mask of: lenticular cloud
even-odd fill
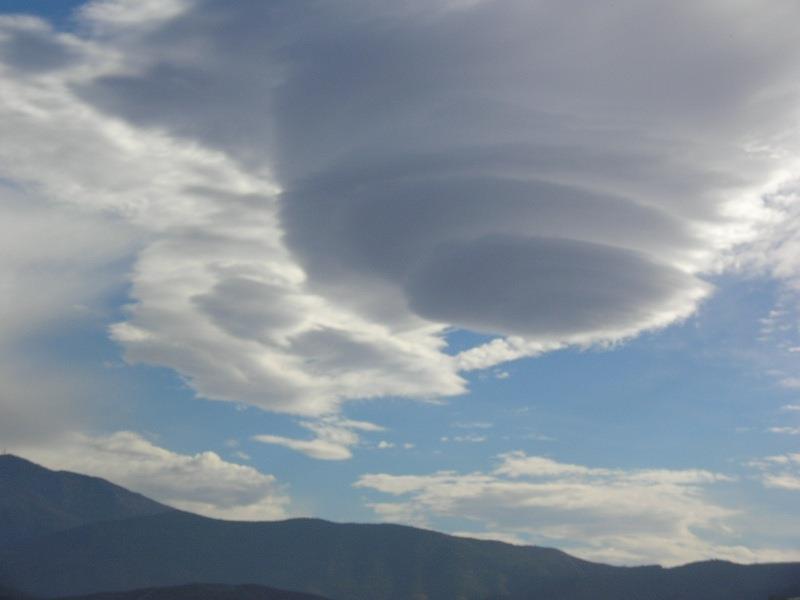
[[[800,8],[790,3],[712,1],[700,3],[474,1],[364,2],[101,0],[83,7],[78,33],[59,33],[32,17],[1,19],[0,176],[28,191],[33,201],[57,203],[123,221],[139,233],[128,313],[110,329],[130,360],[172,367],[203,396],[305,415],[331,414],[347,399],[395,395],[426,398],[462,393],[466,384],[458,373],[562,346],[615,341],[686,318],[712,289],[704,277],[723,267],[732,250],[776,217],[762,201],[788,177],[798,145],[800,45],[794,31]],[[455,327],[498,337],[456,357],[446,353],[445,333]]]

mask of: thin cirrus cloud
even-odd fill
[[[714,500],[714,489],[734,482],[731,477],[705,470],[599,468],[567,463],[517,451],[499,455],[494,470],[465,473],[442,471],[424,475],[365,474],[356,481],[355,487],[370,492],[370,507],[383,519],[427,526],[464,520],[476,530],[460,529],[457,534],[475,537],[489,536],[518,543],[554,545],[588,559],[619,563],[644,563],[679,564],[712,556],[738,561],[797,559],[798,553],[789,548],[754,549],[742,545],[730,525],[738,513]]]
[[[37,18],[0,18],[0,175],[32,195],[96,218],[113,218],[129,228],[137,245],[129,254],[130,305],[124,319],[109,328],[129,361],[167,366],[179,372],[201,396],[314,418],[335,415],[347,400],[393,395],[429,400],[467,391],[463,372],[569,345],[612,342],[686,318],[713,289],[702,277],[724,267],[730,249],[781,221],[786,205],[763,200],[785,181],[798,145],[796,76],[800,53],[793,25],[800,16],[797,5],[714,1],[697,4],[614,3],[448,2],[391,3],[354,0],[310,7],[301,3],[101,0],[82,8],[79,34],[57,33]],[[317,436],[311,442],[266,435],[262,440],[325,458],[346,457],[354,443]],[[454,357],[447,353],[445,336],[454,327],[497,337]],[[771,250],[760,246],[756,263]]]

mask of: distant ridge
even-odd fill
[[[59,600],[328,600],[320,596],[287,591],[263,586],[252,585],[230,586],[214,584],[186,584],[188,585],[158,588],[150,588],[120,592],[99,593],[86,596],[74,596],[62,598]],[[6,588],[0,587],[0,600],[39,600]]]
[[[229,586],[214,584],[187,584],[189,585],[157,588],[151,588],[122,592],[101,593],[85,596],[64,598],[63,600],[327,600],[320,596],[277,589],[263,586],[252,585]]]
[[[173,509],[99,478],[63,471],[53,471],[11,454],[1,454],[0,459],[0,548],[9,546],[59,531],[95,522],[157,514]]]
[[[34,596],[79,596],[104,591],[93,600],[138,600],[144,596],[111,595],[107,592],[186,585],[200,580],[230,586],[254,584],[318,595],[333,600],[765,600],[800,595],[800,563],[743,565],[713,560],[670,569],[655,566],[622,568],[583,561],[555,549],[514,546],[505,543],[461,538],[416,528],[385,524],[338,524],[311,518],[255,523],[222,521],[170,509],[99,479],[47,470],[17,458],[0,460],[0,495],[16,510],[11,500],[37,498],[44,507],[70,507],[69,515],[92,518],[92,509],[79,507],[81,499],[108,509],[99,520],[30,539],[0,551],[0,583]],[[125,514],[130,509],[154,513],[118,519],[108,515]],[[52,510],[38,510],[25,514],[50,518]],[[149,589],[146,594],[181,593],[182,586],[170,592]],[[225,595],[231,588],[212,586],[205,588]],[[147,596],[148,600],[173,600],[172,596]],[[63,493],[64,477],[69,483],[68,503]],[[219,600],[232,600],[241,596],[225,596]],[[5,489],[13,481],[14,491]]]

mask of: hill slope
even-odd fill
[[[323,595],[336,600],[478,600],[497,599],[530,600],[732,600],[764,600],[771,594],[791,592],[800,586],[800,564],[755,565],[745,566],[717,561],[670,569],[657,567],[619,568],[585,562],[555,550],[458,538],[403,526],[338,524],[312,519],[259,523],[225,522],[176,511],[147,517],[98,523],[54,534],[0,554],[0,580],[34,595],[84,594],[104,590],[119,590],[205,581],[226,584],[253,583]]]
[[[172,509],[142,496],[98,478],[67,472],[50,470],[13,455],[0,455],[0,547],[6,547],[47,534],[95,522],[161,513]]]
[[[71,597],[62,600],[327,600],[320,596],[282,590],[261,586],[250,585],[230,586],[211,584],[190,584],[181,586],[142,589],[124,592],[114,592],[93,594],[88,596]]]
[[[327,600],[320,596],[288,591],[262,586],[249,585],[237,586],[229,586],[214,584],[187,584],[189,585],[158,588],[150,588],[120,592],[110,592],[93,594],[86,596],[72,596],[61,600]],[[0,587],[0,600],[39,600],[28,596],[24,596],[13,590]]]
[[[719,561],[703,562],[672,569],[656,567],[621,568],[587,562],[556,550],[453,537],[430,531],[395,525],[336,524],[316,519],[253,523],[220,521],[171,509],[98,479],[49,471],[26,461],[4,457],[0,467],[0,495],[11,508],[19,512],[27,499],[32,499],[33,509],[23,513],[28,540],[0,550],[0,583],[36,596],[60,596],[182,585],[199,581],[231,585],[256,584],[320,595],[337,600],[766,600],[771,595],[800,595],[800,563],[744,566]],[[34,538],[29,533],[82,520],[94,522]],[[93,600],[136,600],[136,596],[111,597],[106,594]],[[118,519],[130,511],[154,514]],[[205,586],[224,595],[231,589]]]
[[[464,539],[403,526],[336,524],[314,519],[253,523],[219,521],[185,513],[175,512],[127,520],[99,523],[55,534],[0,555],[0,580],[36,595],[86,594],[95,591],[174,585],[191,581],[205,581],[228,584],[255,583],[315,593],[346,600],[408,600],[416,597],[449,600],[523,592],[533,582],[543,577],[574,578],[608,568],[571,557],[556,550]]]

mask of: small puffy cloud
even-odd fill
[[[713,486],[732,483],[733,479],[725,475],[704,470],[640,469],[612,469],[565,463],[517,451],[498,456],[498,465],[492,471],[464,473],[445,471],[424,475],[365,474],[355,483],[355,487],[394,497],[392,501],[375,500],[369,504],[380,518],[430,526],[440,519],[465,519],[475,524],[475,531],[459,529],[459,535],[490,537],[528,543],[555,545],[583,557],[619,563],[682,563],[714,556],[740,560],[766,560],[777,551],[746,548],[739,545],[729,523],[737,512],[714,501],[712,491]],[[721,542],[728,535],[730,543]]]
[[[781,407],[782,412],[783,411],[790,412],[800,412],[800,404],[786,404]]]
[[[286,518],[290,509],[290,498],[274,476],[260,472],[254,468],[225,461],[213,452],[207,451],[192,455],[176,453],[156,445],[139,434],[126,431],[120,431],[109,435],[93,436],[75,432],[52,440],[47,444],[15,448],[20,454],[49,468],[74,471],[101,477],[174,507],[212,517],[234,520],[270,520]]]
[[[389,442],[385,440],[382,440],[378,443],[377,448],[380,449],[387,449],[395,447],[395,443]]]
[[[800,427],[782,426],[776,426],[768,429],[769,432],[777,434],[790,435],[800,435]]]
[[[359,432],[375,432],[384,431],[383,427],[368,422],[351,420],[333,416],[311,421],[300,421],[300,426],[310,431],[315,436],[310,439],[299,439],[267,434],[257,435],[251,438],[257,442],[282,446],[304,454],[312,458],[323,460],[345,460],[352,457],[352,448],[360,443]],[[388,442],[381,441],[378,448],[389,448]]]
[[[491,429],[494,425],[493,423],[486,421],[461,421],[453,423],[453,427],[461,429],[479,429],[483,430],[487,429]]]
[[[488,437],[484,435],[479,435],[471,434],[469,435],[442,436],[438,439],[444,443],[482,443],[487,441]]]
[[[783,387],[791,389],[800,389],[800,377],[788,377],[780,380],[779,384]]]

